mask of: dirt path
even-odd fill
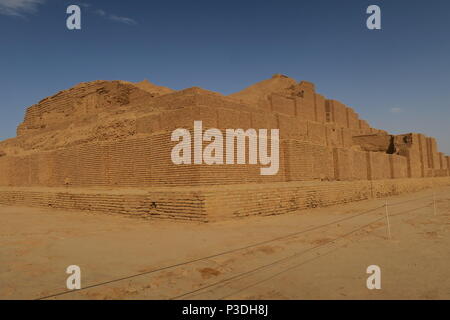
[[[388,238],[384,200],[372,200],[278,216],[248,218],[207,224],[143,220],[132,218],[99,214],[13,207],[0,207],[0,299],[33,299],[66,292],[67,265],[81,266],[83,290],[55,296],[50,299],[307,299],[450,299],[450,281],[448,275],[450,260],[450,187],[438,190],[435,216],[431,190],[388,199],[388,211],[390,219],[391,239]],[[366,286],[366,267],[374,264],[380,266],[382,273],[382,290],[368,290]]]

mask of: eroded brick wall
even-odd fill
[[[132,86],[116,83],[109,84],[99,83],[80,87],[44,100],[39,104],[28,109],[24,122],[19,128],[21,137],[16,141],[18,145],[23,145],[27,135],[48,130],[63,130],[71,123],[78,123],[84,119],[95,122],[97,111],[106,110],[117,113],[133,110],[133,116],[121,121],[127,121],[127,134],[109,137],[104,141],[79,140],[58,148],[50,148],[46,151],[28,146],[23,155],[4,154],[0,152],[0,186],[36,186],[76,188],[81,187],[123,187],[202,186],[259,184],[263,187],[276,183],[307,181],[337,181],[353,183],[354,191],[345,189],[343,197],[333,193],[339,184],[334,184],[328,190],[325,184],[305,197],[310,203],[327,204],[336,201],[347,201],[346,192],[351,195],[348,199],[352,199],[357,189],[362,188],[355,198],[366,197],[367,180],[380,181],[397,180],[405,178],[445,177],[449,175],[450,159],[438,151],[436,140],[421,134],[409,134],[392,137],[385,132],[373,128],[352,109],[335,100],[328,100],[315,92],[314,84],[304,81],[297,85],[291,95],[273,93],[253,105],[198,88],[192,88],[158,97],[154,97]],[[171,142],[170,133],[177,128],[186,128],[192,131],[194,120],[202,120],[204,129],[217,128],[224,133],[226,129],[280,129],[280,166],[278,174],[273,176],[261,176],[260,171],[262,165],[174,165],[170,158],[172,147],[177,143]],[[264,200],[265,212],[272,210],[290,210],[288,205],[275,209]],[[291,193],[286,191],[286,201],[297,193],[300,202],[304,195],[298,191]],[[374,142],[374,153],[360,148]],[[390,150],[393,139],[397,149]],[[245,208],[244,200],[238,200],[239,204]],[[70,97],[78,99],[75,105]],[[99,135],[105,134],[99,127]],[[246,200],[246,194],[238,197]],[[256,195],[249,190],[248,195]],[[276,193],[266,198],[276,197]],[[316,200],[314,194],[321,195]],[[250,201],[248,211],[252,210]]]
[[[450,185],[450,178],[396,179],[370,181],[366,180],[352,181],[317,182],[299,182],[260,184],[241,184],[232,186],[194,187],[175,188],[129,189],[125,192],[115,191],[105,188],[101,189],[27,188],[10,188],[0,187],[0,205],[18,205],[67,210],[78,210],[128,215],[143,218],[172,219],[178,220],[211,221],[256,215],[264,216],[289,213],[304,209],[310,209],[329,206],[363,200],[414,192],[427,188]]]

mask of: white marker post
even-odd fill
[[[386,198],[385,209],[387,222],[388,232],[388,238],[391,239],[391,235],[390,224],[388,210],[388,201]]]

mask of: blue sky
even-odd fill
[[[275,73],[282,73],[299,80],[315,82],[317,91],[330,98],[339,100],[352,107],[375,127],[387,130],[392,133],[421,132],[438,138],[441,151],[450,154],[450,0],[417,1],[412,0],[378,1],[355,0],[275,1],[222,0],[144,1],[83,0],[83,2],[58,0],[0,0],[0,139],[14,137],[16,127],[23,119],[25,108],[45,97],[84,81],[101,79],[138,81],[146,79],[157,84],[179,89],[196,86],[226,94],[240,90]],[[82,11],[82,30],[70,31],[66,28],[66,7],[71,4],[80,4]],[[382,30],[369,31],[366,27],[366,8],[372,4],[380,5],[382,12]]]

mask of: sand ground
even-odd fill
[[[36,299],[59,293],[65,293],[48,299],[450,299],[450,186],[436,190],[436,215],[431,190],[389,198],[388,205],[391,238],[388,237],[384,199],[370,200],[338,206],[296,212],[292,214],[266,217],[251,217],[212,223],[162,221],[92,213],[6,206],[0,206],[0,299]],[[64,272],[69,265],[81,266],[83,290],[67,292],[65,285],[68,275]],[[366,267],[374,264],[381,267],[381,290],[368,290],[366,286]]]

